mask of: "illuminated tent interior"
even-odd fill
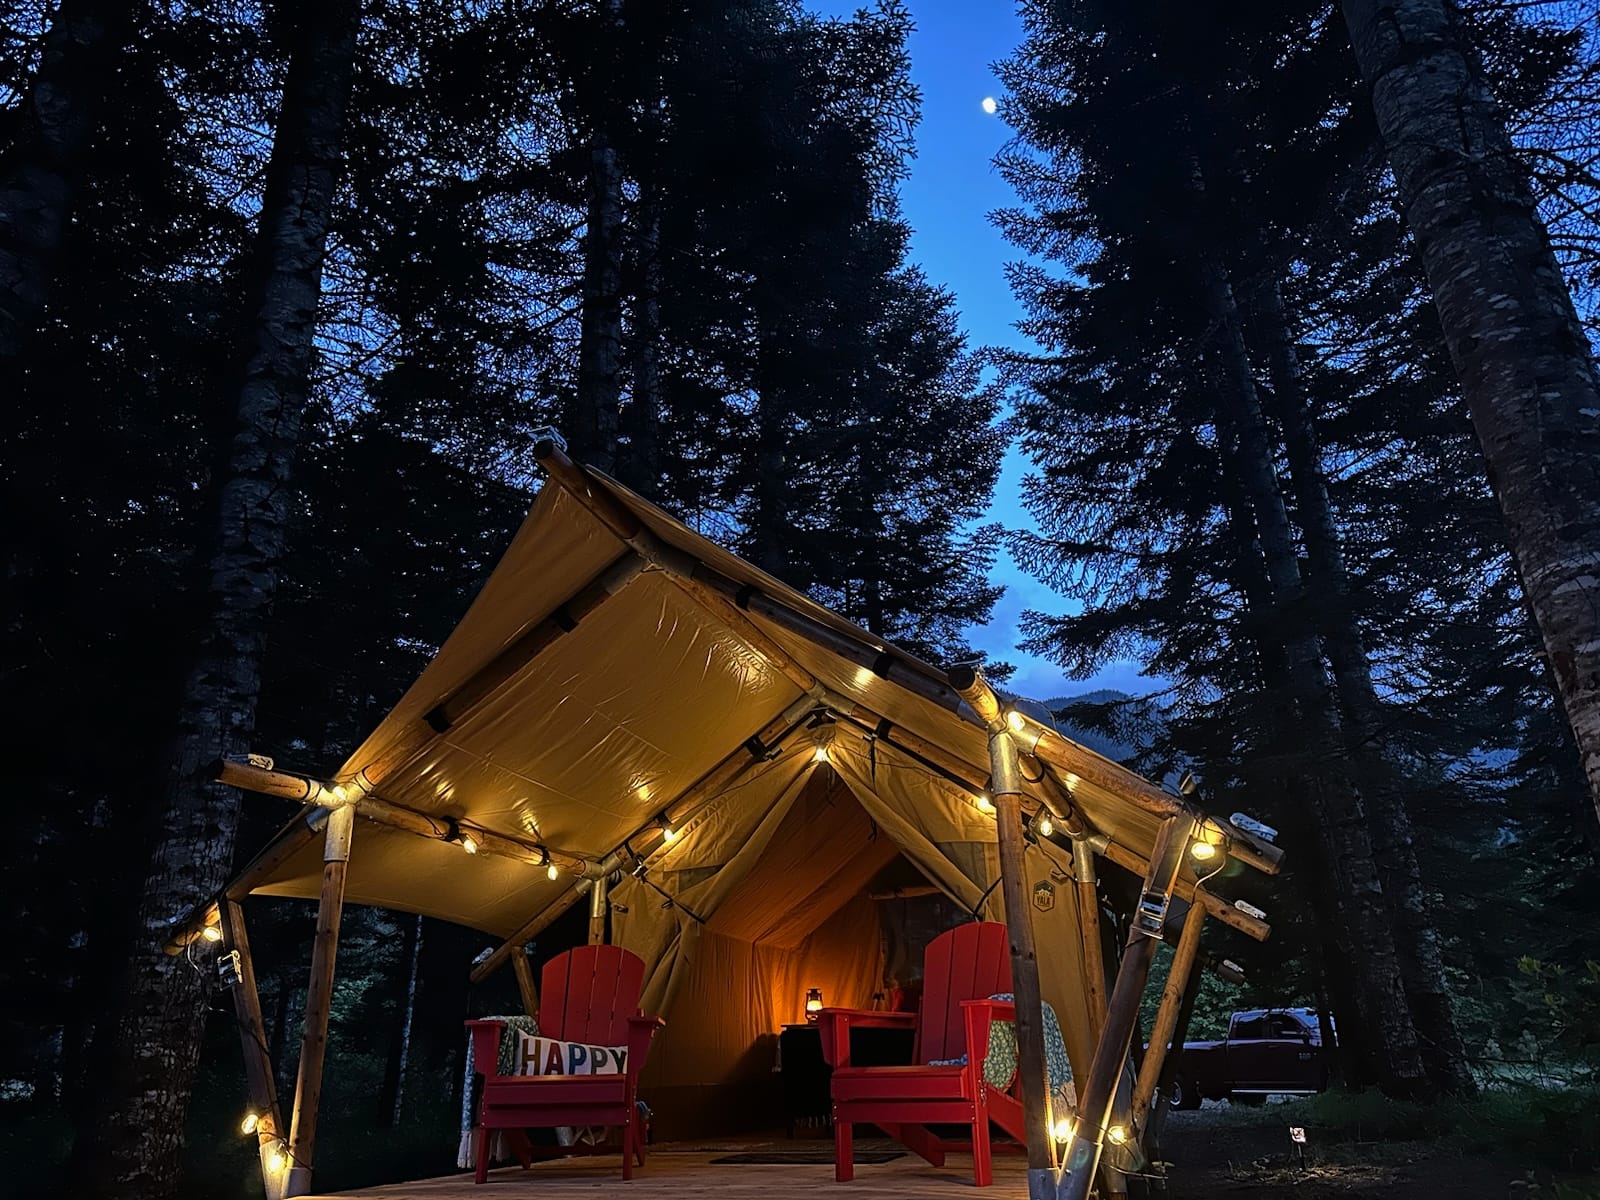
[[[869,1007],[886,988],[883,923],[870,893],[879,874],[930,882],[963,912],[1005,920],[994,810],[987,798],[994,713],[985,721],[940,672],[826,610],[546,444],[539,455],[551,478],[476,601],[425,671],[331,781],[246,764],[224,764],[223,781],[307,803],[229,886],[225,902],[251,894],[330,899],[322,830],[332,810],[352,806],[357,817],[335,902],[370,904],[458,922],[502,940],[474,979],[522,958],[520,946],[585,897],[600,918],[594,932],[645,958],[644,1010],[666,1017],[645,1075],[645,1096],[662,1111],[733,1111],[731,1098],[771,1065],[771,1035],[801,1017],[805,989],[820,986],[829,1004]],[[1037,723],[1011,717],[1022,748],[1021,812],[1056,816],[1052,835],[1030,837],[1023,855],[1044,998],[1058,1014],[1076,1077],[1088,1071],[1107,985],[1099,937],[1093,863],[1145,875],[1165,820],[1221,851],[1214,864],[1178,859],[1174,914],[1198,895],[1207,913],[1259,937],[1267,927],[1197,885],[1261,862],[1235,829]]]

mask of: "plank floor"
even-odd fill
[[[735,1154],[812,1150],[831,1153],[831,1141],[729,1141],[665,1144],[649,1149],[646,1165],[625,1185],[620,1178],[620,1155],[547,1161],[525,1171],[516,1166],[493,1169],[484,1188],[476,1188],[469,1173],[329,1194],[312,1200],[512,1200],[567,1200],[609,1193],[625,1200],[679,1200],[691,1196],[713,1196],[720,1200],[774,1200],[797,1195],[827,1194],[856,1200],[955,1197],[1007,1200],[1027,1194],[1025,1160],[1021,1154],[1001,1153],[994,1155],[994,1185],[980,1193],[973,1188],[969,1153],[949,1153],[945,1168],[935,1168],[909,1152],[887,1163],[858,1163],[853,1183],[835,1184],[832,1163],[716,1164],[712,1160]],[[857,1152],[904,1150],[895,1143],[857,1137]]]

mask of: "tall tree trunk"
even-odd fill
[[[306,399],[327,235],[340,167],[359,19],[358,0],[323,0],[304,9],[283,94],[261,213],[250,305],[243,333],[243,375],[227,475],[219,490],[205,628],[180,702],[160,821],[140,900],[114,1059],[101,1114],[77,1158],[80,1191],[130,1200],[170,1196],[178,1183],[184,1121],[215,971],[163,951],[171,919],[217,893],[230,870],[238,812],[237,792],[208,781],[210,762],[247,750],[260,686],[263,640],[288,526],[293,490],[290,483]]]
[[[1317,774],[1301,783],[1314,815],[1323,869],[1331,873],[1329,888],[1348,927],[1341,938],[1360,980],[1362,1009],[1379,1059],[1373,1064],[1382,1087],[1389,1095],[1406,1096],[1421,1093],[1424,1071],[1416,1033],[1403,988],[1392,927],[1372,849],[1362,797],[1340,775],[1337,725],[1317,640],[1308,634],[1282,629],[1280,635],[1305,742],[1304,750]],[[1210,261],[1201,263],[1202,283],[1212,334],[1213,381],[1234,439],[1231,465],[1253,513],[1267,576],[1279,614],[1298,603],[1303,587],[1296,550],[1266,433],[1266,428],[1231,286],[1223,268]]]
[[[1439,312],[1444,335],[1488,463],[1489,479],[1508,526],[1509,542],[1581,755],[1595,815],[1600,820],[1600,374],[1536,210],[1535,202],[1455,8],[1448,0],[1343,0],[1343,11],[1388,152],[1401,201]]]
[[[407,927],[400,960],[407,968],[406,984],[403,991],[401,1019],[386,1066],[385,1076],[380,1095],[380,1122],[387,1127],[398,1126],[402,1118],[406,1075],[410,1050],[422,941],[422,918],[419,914]]]
[[[63,243],[78,191],[78,183],[119,54],[125,49],[143,5],[135,0],[62,0],[43,42],[40,65],[20,109],[12,142],[0,158],[0,376],[14,378],[14,364],[45,307],[55,260]]]
[[[660,302],[661,277],[659,196],[650,184],[641,184],[635,235],[637,289],[632,332],[632,385],[630,401],[624,414],[628,443],[625,469],[620,473],[624,483],[649,499],[658,497],[662,470],[660,441],[661,397],[660,364],[662,329]]]
[[[1436,1088],[1451,1094],[1472,1094],[1476,1091],[1447,990],[1438,933],[1432,920],[1414,842],[1413,823],[1394,764],[1384,749],[1384,716],[1373,682],[1369,656],[1356,615],[1340,532],[1329,495],[1319,446],[1293,334],[1277,282],[1261,289],[1255,313],[1258,335],[1266,342],[1275,411],[1284,433],[1290,477],[1305,543],[1310,577],[1317,600],[1316,614],[1340,707],[1345,744],[1359,770],[1358,778],[1369,807],[1373,852],[1396,925],[1396,942],[1407,999],[1421,1042],[1425,1065]]]
[[[616,73],[598,66],[593,86],[595,123],[589,158],[577,401],[572,428],[567,431],[573,453],[580,460],[610,474],[616,469],[621,387],[622,309],[622,172],[612,126],[616,116],[610,90]],[[620,0],[604,0],[597,42],[602,63],[615,61],[623,34]]]

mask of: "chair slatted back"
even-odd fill
[[[1013,991],[1007,929],[1004,924],[993,922],[970,922],[940,935],[929,944],[924,958],[922,1003],[919,1015],[915,1063],[956,1058],[966,1053],[966,1038],[960,1002]]]
[[[583,945],[553,958],[543,968],[539,1018],[540,1034],[556,1039],[608,1046],[625,1045],[628,1039],[627,1018],[638,1012],[644,969],[643,960],[631,952],[611,945]]]

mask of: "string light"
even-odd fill
[[[216,926],[210,925],[206,925],[202,930],[202,935],[204,939],[213,943],[222,941],[223,935],[220,929]]]
[[[241,1122],[240,1127],[241,1134],[247,1136],[257,1132],[260,1125],[260,1115],[254,1111],[248,1111]]]
[[[1054,833],[1054,825],[1049,813],[1041,810],[1037,819],[1036,824],[1037,831],[1040,836],[1048,838]]]
[[[982,792],[974,797],[974,802],[977,808],[986,815],[993,815],[996,811],[995,805],[987,792]]]
[[[1128,1135],[1125,1127],[1121,1125],[1112,1125],[1107,1131],[1107,1138],[1115,1145],[1121,1145],[1125,1143]]]
[[[268,1170],[274,1173],[280,1172],[288,1165],[288,1156],[281,1141],[275,1143],[269,1152],[266,1162]]]
[[[664,809],[656,818],[657,825],[661,829],[664,842],[669,844],[675,840],[678,835],[678,831],[669,818],[667,813]]]
[[[479,848],[478,843],[470,834],[463,832],[460,838],[460,844],[463,850],[468,854],[476,854]]]
[[[1019,711],[1014,709],[1008,712],[1006,719],[1009,729],[1014,733],[1023,733],[1027,726],[1027,718]]]
[[[1190,848],[1190,854],[1195,860],[1203,862],[1213,859],[1217,852],[1217,847],[1211,843],[1203,841],[1195,841]]]
[[[830,748],[834,734],[834,729],[832,723],[818,725],[813,731],[814,747],[812,757],[812,762],[819,763],[829,761],[830,755]]]
[[[1054,1141],[1061,1143],[1071,1140],[1075,1132],[1075,1124],[1069,1119],[1064,1118],[1055,1122],[1052,1128],[1052,1136]]]
[[[559,869],[553,861],[547,848],[541,846],[541,864],[544,868],[548,879],[555,882],[559,877]]]

